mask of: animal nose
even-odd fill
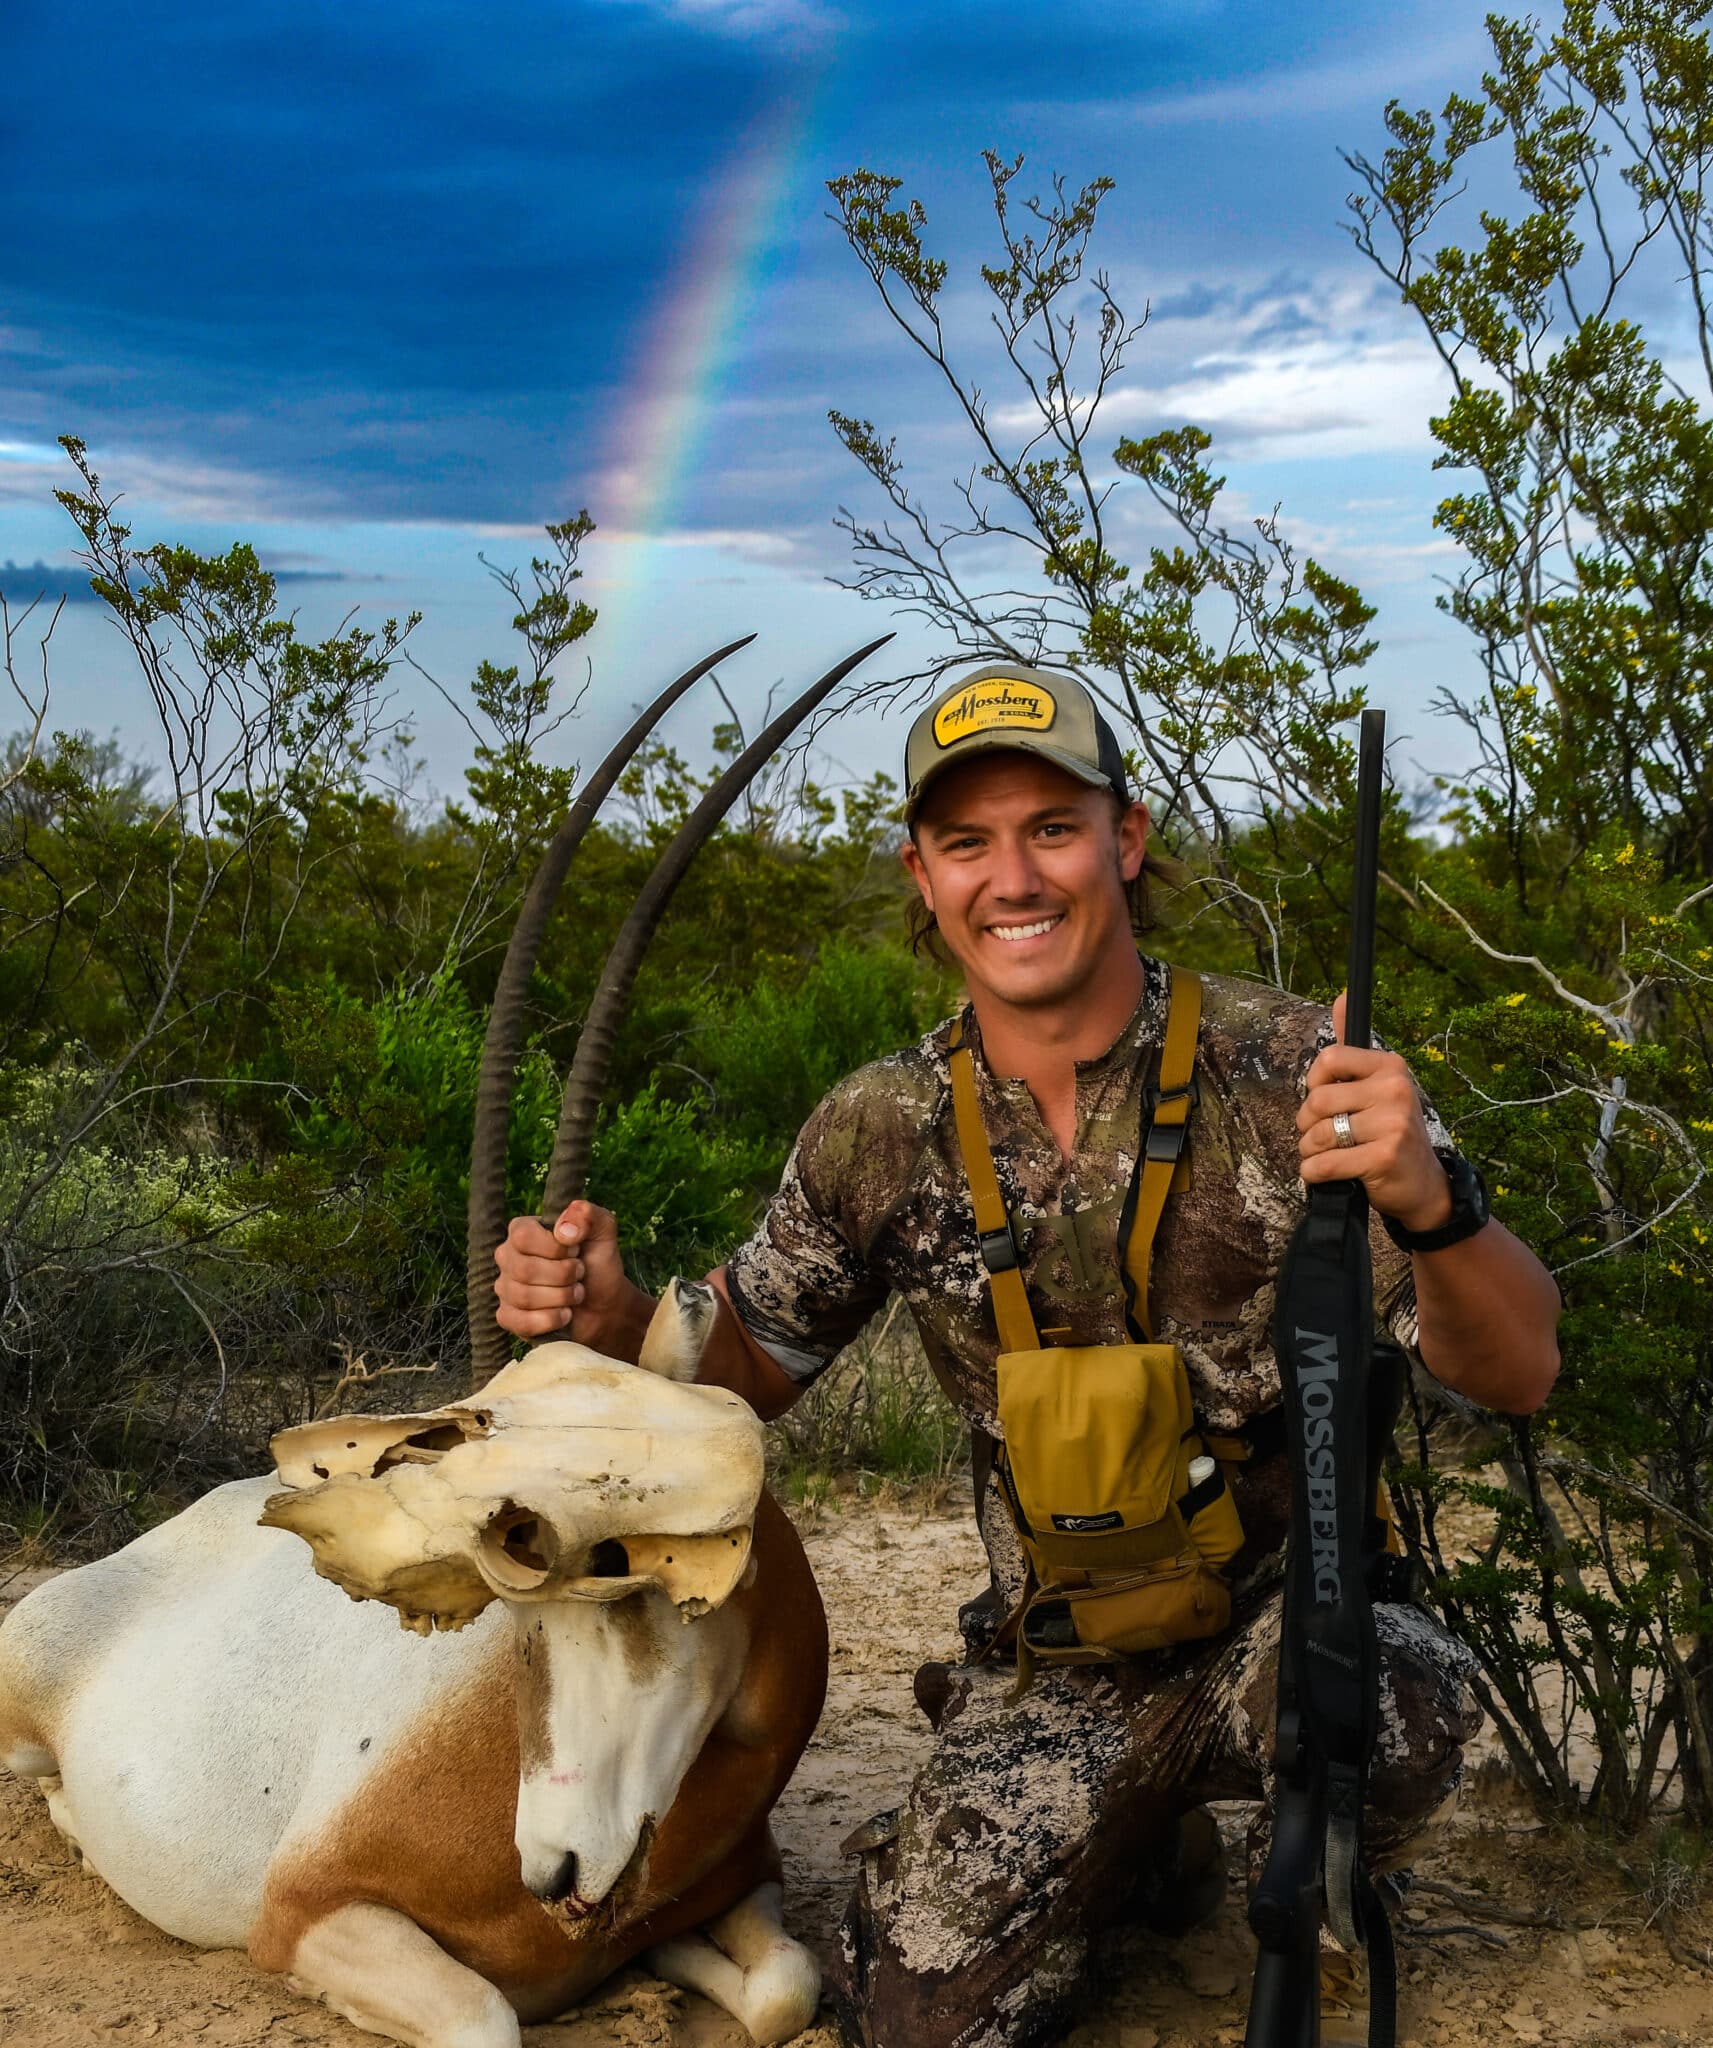
[[[575,1853],[567,1853],[551,1870],[543,1881],[535,1887],[538,1896],[546,1900],[558,1902],[576,1899],[576,1882],[578,1870],[578,1860]]]

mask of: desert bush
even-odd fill
[[[0,756],[0,1080],[9,1110],[0,1165],[0,1519],[78,1544],[110,1545],[223,1473],[255,1467],[270,1429],[309,1413],[356,1358],[348,1394],[386,1399],[382,1368],[440,1363],[446,1393],[464,1380],[462,1250],[475,1082],[489,998],[518,892],[574,784],[574,770],[545,766],[540,743],[563,718],[551,666],[594,622],[573,594],[586,517],[552,528],[528,575],[499,574],[523,648],[517,664],[481,663],[466,692],[474,753],[462,801],[432,808],[414,799],[410,735],[389,718],[384,684],[411,622],[308,644],[274,608],[274,581],[243,545],[218,556],[134,544],[80,447],[68,442],[76,484],[62,496],[159,732],[154,759],[49,726],[19,681],[22,619],[5,614],[4,663],[28,723]],[[596,1135],[589,1192],[614,1207],[641,1282],[707,1269],[742,1232],[817,1090],[923,1021],[915,970],[887,937],[897,823],[884,777],[835,800],[777,765],[699,860],[647,961]],[[547,937],[514,1104],[508,1178],[514,1212],[538,1201],[568,1056],[606,949],[667,835],[743,737],[722,724],[705,774],[654,745],[626,776],[622,805],[596,828]]]
[[[934,1377],[912,1324],[897,1298],[776,1425],[770,1450],[771,1481],[789,1498],[810,1503],[826,1498],[841,1481],[872,1489],[878,1485],[943,1481],[968,1459],[969,1432]]]

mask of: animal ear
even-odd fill
[[[276,1432],[270,1446],[281,1481],[290,1488],[312,1488],[322,1481],[346,1475],[374,1477],[400,1464],[432,1464],[461,1443],[489,1436],[492,1426],[491,1414],[478,1407],[455,1406],[413,1414],[382,1416],[360,1415],[326,1418]]]
[[[378,1481],[351,1471],[306,1488],[276,1493],[267,1499],[259,1523],[295,1533],[310,1546],[316,1572],[337,1584],[353,1599],[377,1599],[398,1609],[402,1626],[425,1635],[433,1629],[456,1630],[475,1618],[496,1594],[474,1565],[469,1524],[455,1515],[425,1513],[402,1504],[394,1489],[407,1491],[414,1471],[408,1465]]]
[[[674,1276],[663,1291],[640,1350],[638,1364],[642,1369],[681,1383],[693,1381],[718,1314],[718,1298],[711,1284],[684,1280]]]

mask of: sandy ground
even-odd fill
[[[1423,1864],[1399,1934],[1402,1986],[1398,2038],[1404,2048],[1474,2048],[1474,2044],[1713,2044],[1713,1977],[1673,1961],[1642,1893],[1602,1856],[1530,1818],[1491,1767],[1478,1772],[1450,1836]],[[822,1949],[830,1942],[847,1881],[837,1845],[870,1814],[896,1804],[930,1737],[911,1700],[910,1675],[924,1657],[953,1655],[955,1609],[982,1581],[967,1502],[850,1504],[816,1514],[805,1533],[829,1612],[835,1646],[829,1702],[821,1728],[778,1812],[793,1929]],[[343,2044],[374,2040],[288,1991],[235,1952],[198,1952],[155,1931],[80,1865],[50,1824],[35,1787],[0,1775],[0,2041],[12,2048],[85,2048],[85,2044]],[[1068,2037],[1074,2048],[1188,2048],[1241,2042],[1252,1951],[1235,1882],[1215,1923],[1182,1942],[1136,1932],[1114,1958],[1114,1985],[1100,2014]],[[712,2006],[628,1971],[570,2020],[524,2033],[530,2048],[739,2048],[748,2038]],[[1713,1957],[1713,1898],[1678,1917],[1679,1942]],[[834,2048],[835,2035],[824,2028],[802,2037],[802,2048]],[[1242,1809],[1220,1812],[1230,1842],[1240,1840]],[[1557,1925],[1521,1926],[1498,1917],[1508,1912]]]

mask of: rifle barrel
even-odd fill
[[[1372,997],[1380,823],[1383,791],[1385,713],[1377,709],[1362,712],[1360,730],[1352,926],[1349,945],[1344,1043],[1367,1048],[1371,1041]]]

